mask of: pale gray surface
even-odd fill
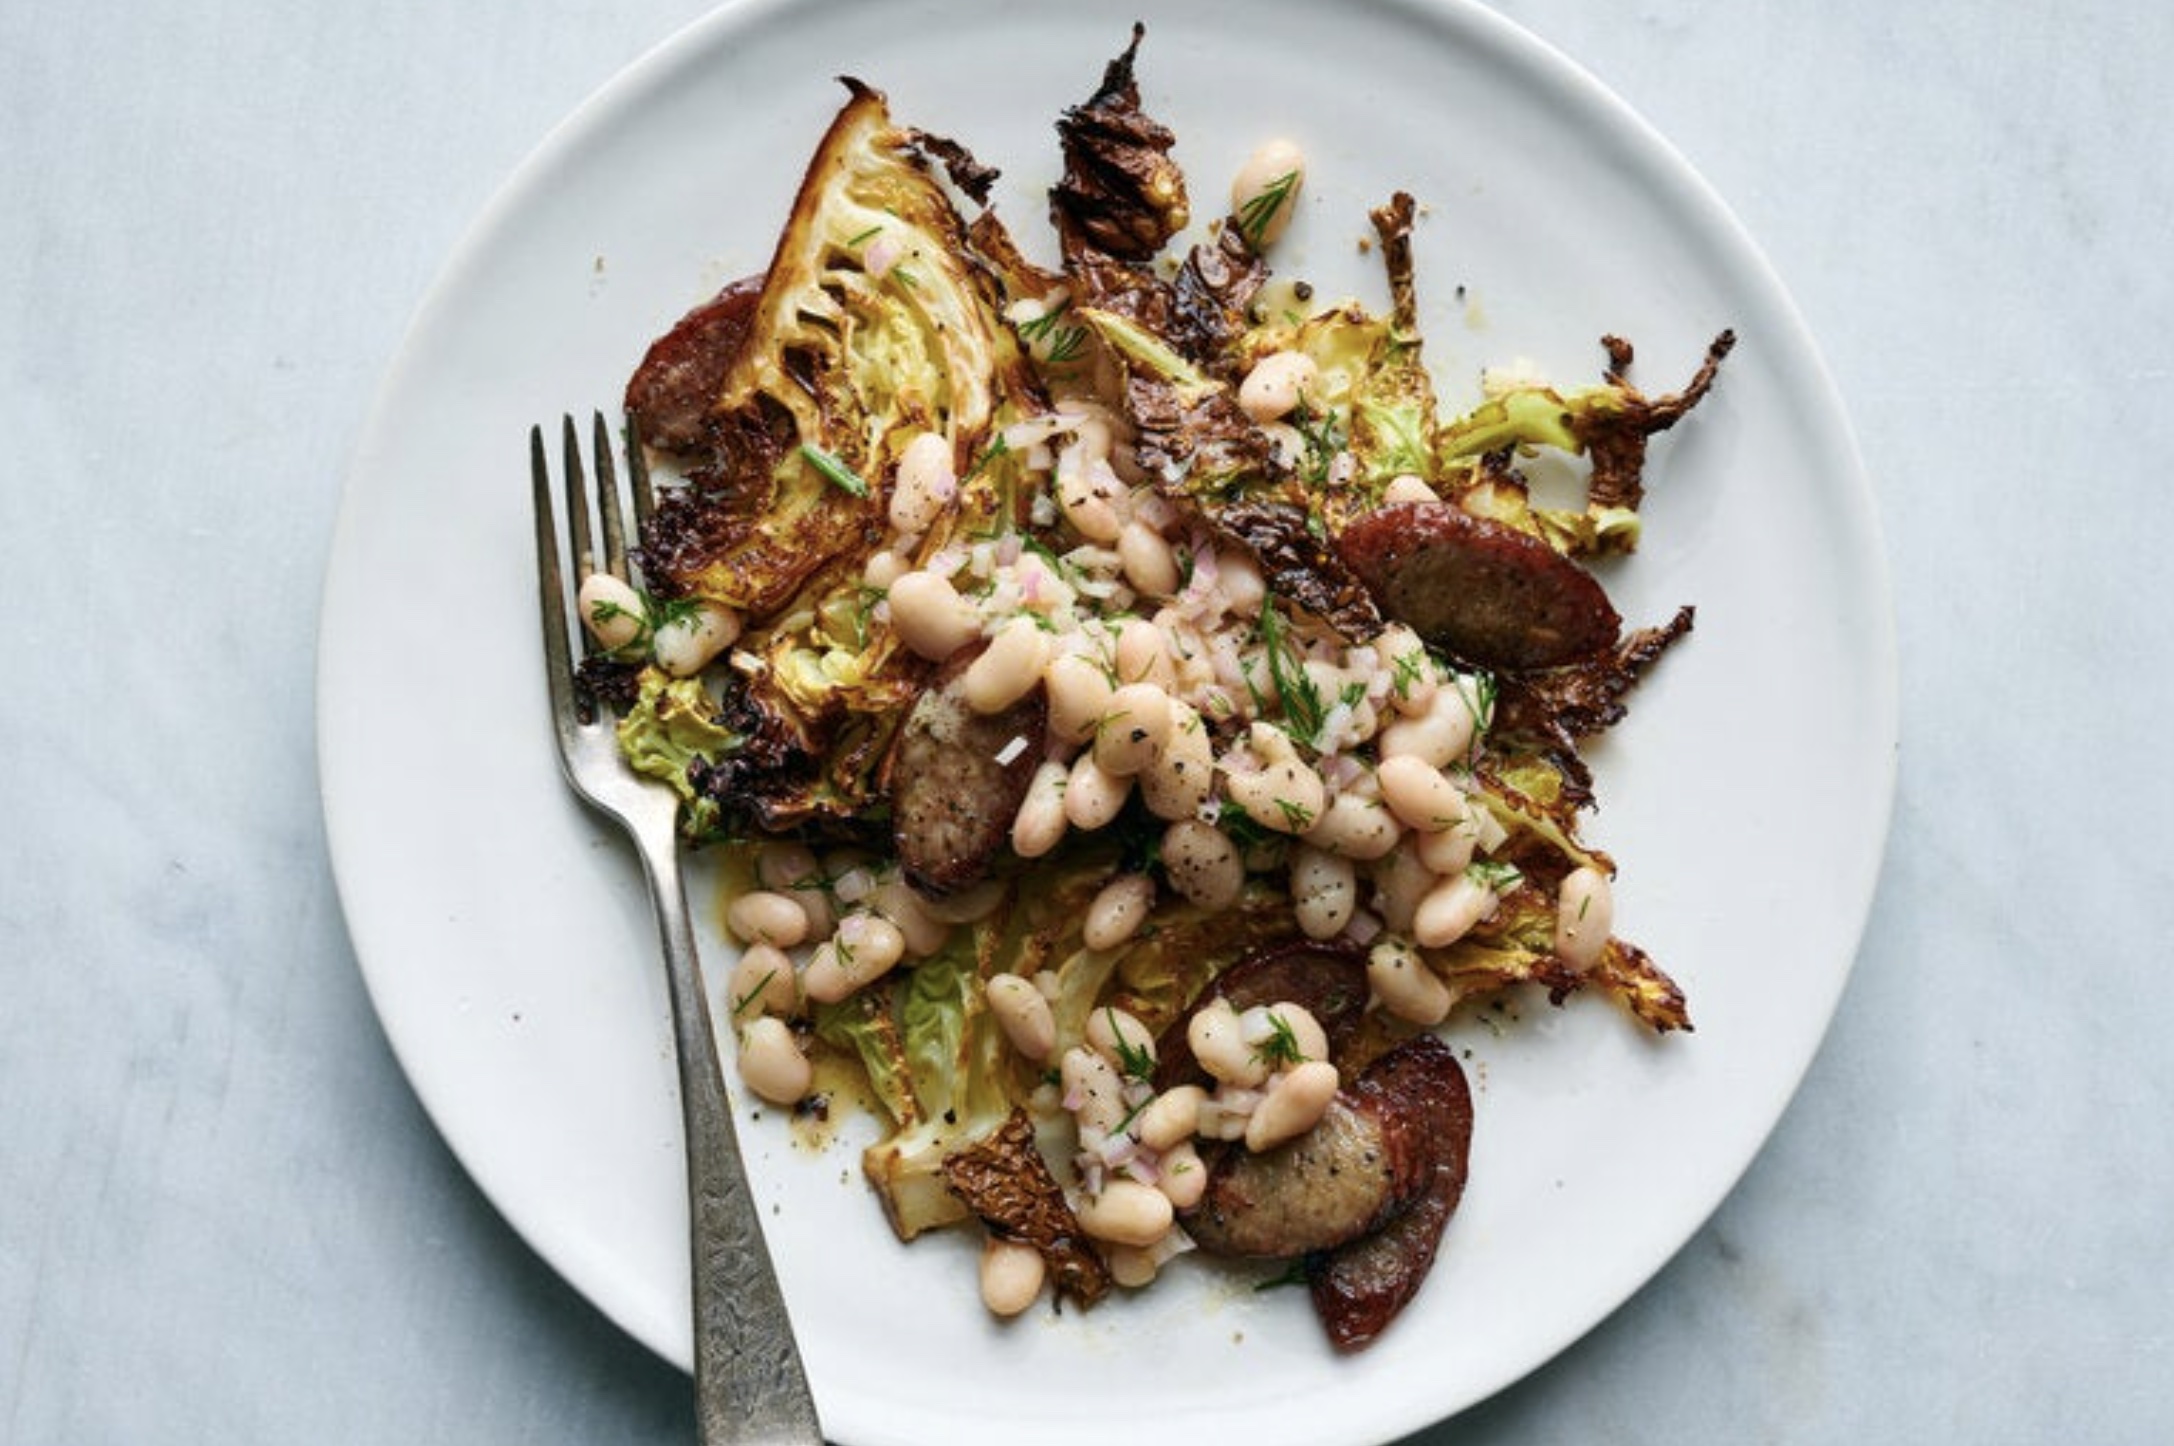
[[[0,742],[0,1102],[0,1440],[23,1443],[688,1441],[685,1382],[589,1309],[510,1234],[435,1137],[384,1045],[359,981],[325,863],[312,754],[315,605],[346,454],[413,307],[480,205],[542,133],[615,69],[701,11],[686,0],[417,7],[23,0],[0,9],[0,532],[9,555]],[[1515,2],[1500,8],[1578,57],[1667,133],[1741,213],[1797,296],[1854,412],[1894,561],[1903,662],[1903,761],[1894,836],[1857,975],[1805,1090],[1738,1191],[1656,1282],[1566,1356],[1425,1443],[2174,1440],[2174,1317],[2164,1273],[2174,1234],[2174,1015],[2163,956],[2174,927],[2161,718],[2169,703],[2167,458],[2174,453],[2169,288],[2174,10],[2105,1],[2065,6]]]

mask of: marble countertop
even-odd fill
[[[440,263],[507,171],[596,84],[701,11],[688,0],[410,7],[22,2],[0,11],[0,508],[11,622],[1,633],[0,1047],[0,1439],[27,1442],[688,1441],[686,1382],[589,1307],[502,1224],[431,1129],[377,1028],[342,924],[317,809],[312,676],[318,598],[344,468],[377,381]],[[2173,12],[2100,0],[2069,6],[1513,2],[1497,7],[1587,65],[1684,150],[1759,238],[1819,337],[1860,433],[1893,568],[1901,648],[1903,752],[1892,839],[1853,983],[1801,1093],[1739,1188],[1653,1283],[1567,1353],[1495,1399],[1414,1439],[1436,1446],[1524,1442],[2162,1441],[2174,1439],[2174,1316],[2160,1272],[2174,1241],[2174,999],[2160,952],[2174,933],[2174,876],[2158,834],[2174,803],[2160,748],[2173,668],[2161,471],[2174,448],[2168,242],[2174,210]]]

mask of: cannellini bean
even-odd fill
[[[1472,861],[1479,840],[1474,820],[1468,815],[1466,819],[1448,829],[1431,833],[1419,832],[1414,835],[1416,853],[1431,872],[1442,875],[1460,874]]]
[[[1051,760],[1040,764],[1030,780],[1013,825],[1011,839],[1013,850],[1022,859],[1039,858],[1051,852],[1063,838],[1067,828],[1067,798],[1070,769],[1062,762]]]
[[[1373,875],[1374,891],[1373,904],[1387,928],[1394,932],[1409,933],[1418,904],[1433,887],[1437,877],[1418,856],[1416,850],[1401,849],[1392,852],[1378,863]]]
[[[1039,1298],[1046,1278],[1046,1265],[1040,1252],[1032,1246],[993,1238],[985,1239],[979,1262],[979,1285],[984,1306],[999,1318],[1011,1318],[1023,1312]]]
[[[940,518],[956,496],[957,480],[952,443],[939,432],[927,431],[917,433],[900,453],[888,514],[891,525],[898,533],[915,535],[925,532]]]
[[[1119,876],[1103,886],[1088,906],[1083,926],[1083,941],[1088,948],[1099,950],[1115,949],[1131,939],[1145,921],[1154,904],[1155,888],[1152,878],[1142,873],[1127,873]]]
[[[950,936],[950,926],[931,913],[925,899],[900,877],[893,876],[878,883],[865,901],[870,908],[897,927],[903,937],[906,954],[913,957],[925,957],[939,951]]]
[[[1083,442],[1079,458],[1060,458],[1055,487],[1059,507],[1068,522],[1086,541],[1107,547],[1118,540],[1127,517],[1125,486],[1103,456],[1086,456]]]
[[[742,626],[740,616],[730,609],[705,600],[674,616],[657,629],[652,641],[652,654],[659,668],[673,677],[690,677],[700,672],[739,638]]]
[[[1161,631],[1145,618],[1128,618],[1119,627],[1116,653],[1116,669],[1120,682],[1153,682],[1167,690],[1174,686],[1176,674]]]
[[[1256,723],[1248,736],[1252,752],[1265,763],[1260,769],[1232,772],[1225,762],[1225,785],[1229,798],[1260,826],[1279,833],[1298,834],[1311,827],[1319,818],[1326,804],[1326,789],[1318,773],[1300,759],[1290,738],[1272,724]]]
[[[1447,984],[1429,968],[1407,942],[1397,939],[1384,939],[1370,948],[1367,965],[1368,980],[1373,997],[1394,1017],[1429,1028],[1440,1023],[1447,1015],[1453,1000]]]
[[[873,913],[853,912],[840,919],[836,935],[816,946],[802,977],[802,990],[808,999],[817,1003],[836,1003],[888,972],[903,958],[905,940],[895,924]]]
[[[746,947],[735,962],[727,978],[727,1005],[734,1019],[765,1015],[789,1016],[797,1002],[797,982],[792,959],[781,950],[769,944],[756,943]]]
[[[1249,156],[1232,180],[1231,213],[1243,234],[1258,252],[1275,242],[1283,234],[1295,212],[1298,192],[1303,184],[1305,164],[1302,151],[1289,140],[1278,138],[1265,143]]]
[[[1198,907],[1216,912],[1235,904],[1243,890],[1245,878],[1244,864],[1236,846],[1219,828],[1198,819],[1185,819],[1174,823],[1163,834],[1160,856],[1166,878],[1179,894]]]
[[[864,565],[862,579],[864,586],[880,591],[886,591],[902,576],[912,570],[911,560],[895,551],[885,548],[871,555]]]
[[[1169,1198],[1156,1188],[1122,1177],[1108,1181],[1098,1194],[1088,1199],[1076,1212],[1081,1226],[1094,1239],[1122,1246],[1148,1247],[1160,1242],[1174,1224],[1174,1210]]]
[[[765,845],[757,859],[757,876],[765,888],[786,894],[799,904],[807,918],[806,938],[826,938],[835,929],[835,912],[827,893],[823,870],[812,849],[796,842]]]
[[[727,907],[726,921],[728,929],[743,943],[765,943],[787,950],[802,942],[808,935],[808,920],[806,912],[797,900],[785,894],[767,890],[752,890],[735,897]]]
[[[971,604],[959,594],[947,579],[923,569],[904,573],[891,584],[887,594],[891,625],[904,645],[918,655],[932,661],[944,661],[980,635],[980,617]]]
[[[1074,1046],[1065,1052],[1060,1063],[1060,1080],[1064,1101],[1082,1129],[1095,1129],[1106,1135],[1116,1130],[1128,1110],[1122,1092],[1122,1081],[1115,1068],[1100,1054],[1084,1046]]]
[[[1218,585],[1230,612],[1238,617],[1253,617],[1258,615],[1266,597],[1266,585],[1257,563],[1250,555],[1241,550],[1218,552],[1216,559]]]
[[[1217,999],[1195,1011],[1187,1026],[1187,1039],[1197,1061],[1206,1072],[1219,1081],[1250,1088],[1260,1085],[1269,1075],[1268,1065],[1241,1036],[1239,1015],[1226,1000]]]
[[[1270,1056],[1272,1042],[1284,1041],[1276,1048],[1294,1050],[1299,1060],[1322,1060],[1328,1056],[1326,1033],[1310,1010],[1295,1003],[1283,1001],[1272,1004],[1249,1007],[1238,1016],[1240,1038],[1248,1049],[1263,1057]]]
[[[639,639],[646,623],[646,607],[638,592],[623,580],[609,573],[591,573],[582,580],[577,595],[577,609],[583,624],[599,645],[607,649],[626,647]]]
[[[1093,756],[1098,767],[1115,776],[1136,776],[1150,762],[1156,749],[1169,737],[1173,721],[1170,695],[1154,683],[1130,683],[1113,690],[1107,710],[1094,730]]]
[[[1151,814],[1168,821],[1193,818],[1212,795],[1214,768],[1213,739],[1198,711],[1184,701],[1172,699],[1169,705],[1170,722],[1166,734],[1137,778],[1143,799]]]
[[[1237,397],[1240,408],[1256,423],[1266,423],[1282,418],[1306,400],[1306,394],[1318,384],[1319,368],[1311,357],[1301,351],[1278,351],[1265,356],[1253,365],[1241,383]]]
[[[1208,1173],[1195,1145],[1189,1140],[1163,1151],[1158,1162],[1157,1186],[1179,1211],[1188,1210],[1199,1204],[1204,1195],[1208,1180]]]
[[[1414,911],[1410,935],[1423,947],[1436,948],[1453,943],[1494,911],[1497,901],[1492,889],[1466,872],[1442,880],[1429,891]]]
[[[1017,615],[998,629],[984,650],[967,667],[960,684],[968,707],[983,715],[999,713],[1012,706],[1039,684],[1050,657],[1050,635],[1031,617]]]
[[[1031,982],[1015,974],[1000,973],[989,977],[984,986],[985,996],[992,1013],[1009,1042],[1025,1058],[1038,1064],[1046,1061],[1054,1051],[1056,1027],[1049,1001]]]
[[[1161,1270],[1157,1251],[1151,1248],[1105,1244],[1101,1252],[1113,1283],[1121,1288],[1132,1290],[1141,1289],[1153,1283]]]
[[[1324,1060],[1308,1060],[1284,1072],[1273,1082],[1247,1122],[1244,1140],[1249,1151],[1262,1152],[1306,1133],[1318,1123],[1336,1094],[1341,1081],[1336,1067]]]
[[[1377,741],[1383,758],[1410,756],[1439,770],[1469,753],[1475,733],[1472,708],[1455,685],[1435,686],[1424,713],[1402,717],[1382,730]]]
[[[1160,1152],[1168,1152],[1190,1139],[1197,1130],[1201,1104],[1207,1098],[1206,1091],[1196,1084],[1176,1085],[1157,1095],[1135,1115],[1131,1129],[1142,1144]]]
[[[1380,800],[1346,791],[1330,800],[1318,821],[1303,835],[1309,844],[1348,859],[1370,861],[1383,857],[1395,847],[1403,833],[1398,821]]]
[[[1408,717],[1424,716],[1433,701],[1438,683],[1437,669],[1423,642],[1411,628],[1403,624],[1390,624],[1370,644],[1381,669],[1389,674],[1391,685],[1389,696],[1390,705],[1398,714]]]
[[[813,1084],[812,1065],[795,1040],[789,1027],[781,1020],[766,1015],[749,1023],[741,1032],[737,1064],[742,1080],[762,1099],[778,1105],[793,1105],[805,1097]]]
[[[1080,755],[1073,763],[1064,786],[1063,805],[1066,818],[1072,826],[1086,832],[1106,827],[1117,816],[1131,790],[1131,777],[1111,775],[1097,765],[1091,751]]]
[[[1381,498],[1384,505],[1409,502],[1437,502],[1441,499],[1432,487],[1417,475],[1408,473],[1396,476],[1384,487]]]
[[[1613,914],[1612,885],[1605,874],[1589,866],[1582,866],[1569,872],[1559,889],[1554,951],[1569,966],[1583,972],[1597,962],[1612,932]]]
[[[1135,591],[1149,598],[1167,598],[1174,595],[1181,585],[1180,569],[1169,543],[1154,529],[1136,519],[1126,523],[1119,533],[1116,548],[1124,576]]]
[[[1048,704],[1050,734],[1063,742],[1077,744],[1090,740],[1099,722],[1109,714],[1114,685],[1102,664],[1085,654],[1067,653],[1055,657],[1045,671],[1043,681]]]
[[[1202,1101],[1195,1130],[1200,1138],[1228,1142],[1242,1140],[1251,1114],[1262,1098],[1260,1089],[1224,1084]]]
[[[1383,802],[1406,826],[1423,833],[1438,833],[1466,823],[1470,811],[1462,790],[1436,767],[1408,754],[1384,758],[1377,771]]]
[[[976,922],[988,916],[1005,898],[1008,886],[1002,879],[991,879],[940,899],[922,898],[923,907],[933,919],[952,926]]]
[[[1156,1053],[1154,1036],[1138,1019],[1127,1012],[1106,1005],[1091,1011],[1085,1031],[1087,1044],[1122,1074],[1131,1073],[1131,1063],[1143,1060],[1152,1067]]]
[[[1350,860],[1302,843],[1294,849],[1290,869],[1290,888],[1294,914],[1303,933],[1316,940],[1333,938],[1347,926],[1358,904],[1356,869]]]

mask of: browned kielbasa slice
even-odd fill
[[[1377,1092],[1366,1090],[1363,1078],[1358,1088],[1340,1093],[1313,1130],[1281,1146],[1255,1154],[1237,1145],[1215,1156],[1202,1202],[1186,1217],[1185,1228],[1201,1249],[1215,1255],[1283,1259],[1328,1250],[1368,1235],[1405,1209],[1430,1180],[1434,1150],[1413,1130],[1413,1120]]]
[[[1369,998],[1364,954],[1356,948],[1301,939],[1265,947],[1242,958],[1214,978],[1188,1009],[1157,1041],[1157,1063],[1154,1081],[1157,1091],[1206,1080],[1193,1055],[1186,1032],[1191,1012],[1217,998],[1227,999],[1239,1012],[1260,1005],[1291,1003],[1307,1009],[1322,1026],[1334,1058],[1356,1028]]]
[[[1614,644],[1622,623],[1599,583],[1578,564],[1560,555],[1541,540],[1502,523],[1476,517],[1447,502],[1411,502],[1380,507],[1353,520],[1336,539],[1341,556],[1364,581],[1387,618],[1407,624],[1431,644],[1481,667],[1525,670],[1552,667],[1593,654]]]
[[[625,411],[638,418],[644,441],[659,450],[676,456],[698,451],[706,439],[706,423],[728,371],[742,347],[764,280],[759,275],[732,282],[714,298],[694,308],[650,347],[626,386]]]
[[[1038,687],[1010,707],[990,716],[976,713],[965,700],[961,678],[978,648],[953,657],[918,699],[901,730],[894,759],[891,790],[894,844],[909,885],[937,897],[980,882],[1009,839],[1013,822],[1041,758],[1047,713],[1045,696]]]
[[[1422,1034],[1382,1055],[1361,1079],[1397,1102],[1393,1109],[1410,1120],[1416,1136],[1426,1142],[1432,1155],[1424,1186],[1410,1203],[1378,1230],[1308,1262],[1309,1285],[1316,1312],[1337,1349],[1354,1352],[1372,1343],[1416,1294],[1431,1267],[1446,1226],[1459,1203],[1466,1179],[1473,1117],[1469,1085],[1452,1049],[1434,1036]]]

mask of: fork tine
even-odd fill
[[[630,412],[626,420],[626,452],[637,531],[645,529],[654,510],[654,494],[640,432],[638,415]]]
[[[593,432],[592,453],[598,507],[603,537],[605,566],[612,575],[623,581],[631,581],[628,569],[619,491],[611,436],[602,411],[593,412]]]
[[[571,720],[582,717],[579,699],[573,684],[573,667],[568,632],[567,603],[553,514],[550,473],[541,426],[532,426],[530,441],[532,472],[532,489],[542,627],[548,683],[555,722],[563,738]]]
[[[587,494],[586,471],[578,432],[571,414],[562,418],[562,445],[564,464],[564,486],[576,586],[597,569],[589,522],[589,500]]]

